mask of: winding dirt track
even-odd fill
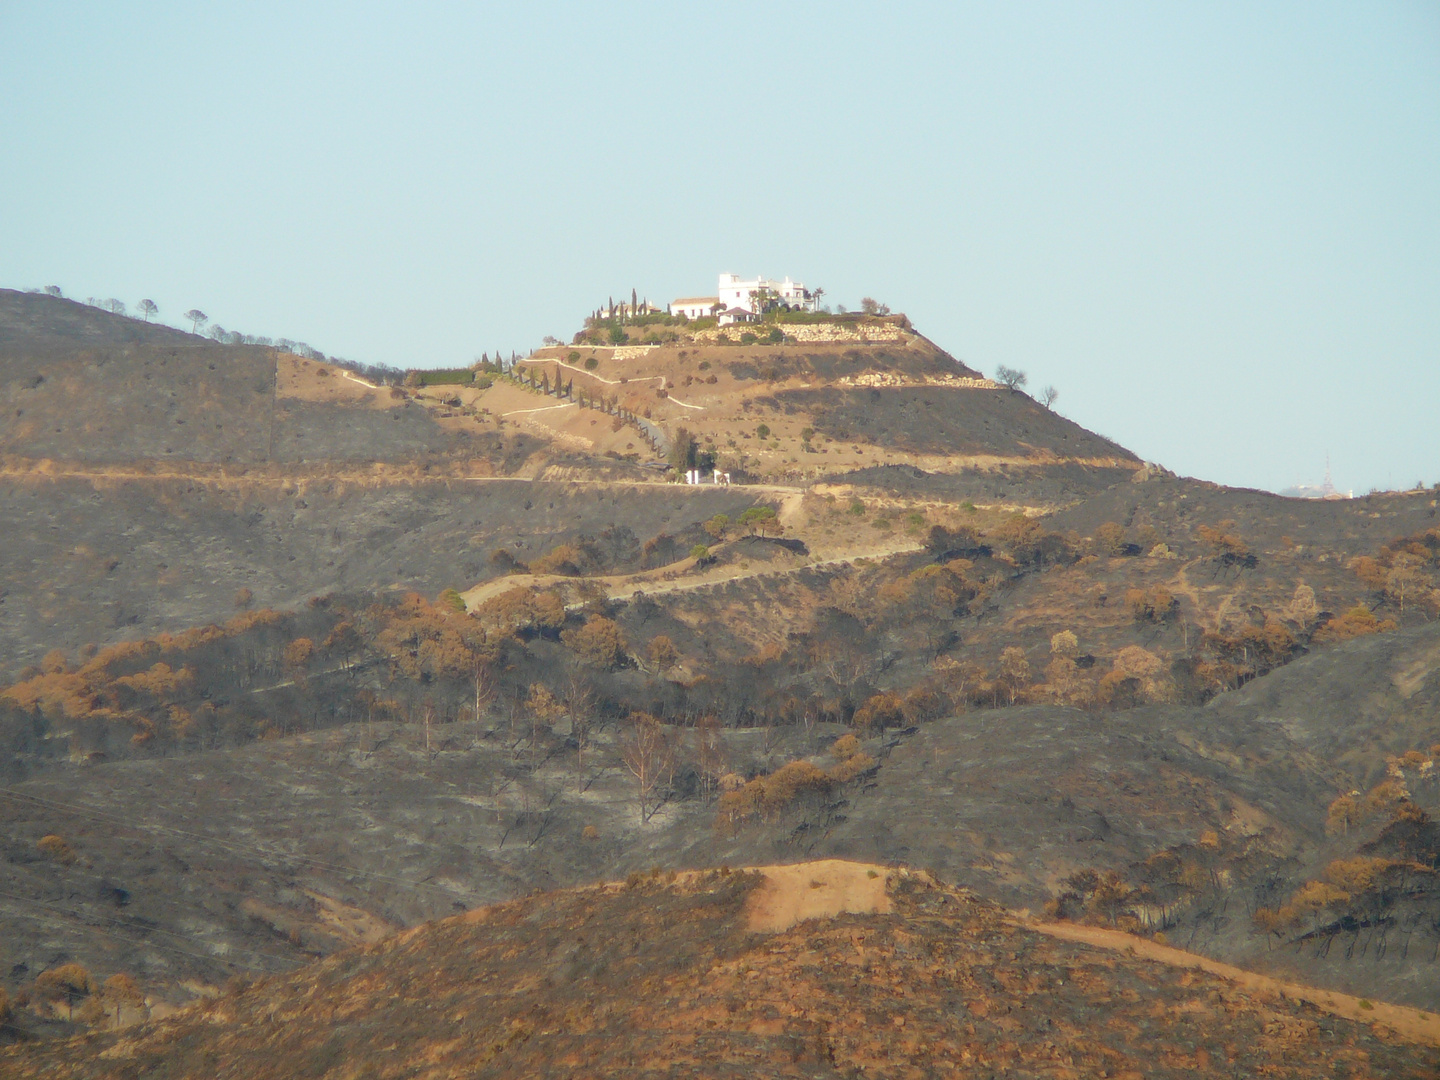
[[[753,578],[785,576],[808,570],[852,564],[855,559],[881,559],[901,553],[923,550],[923,544],[911,541],[892,542],[857,548],[829,558],[800,563],[793,566],[776,568],[767,566],[752,570],[724,567],[709,575],[680,578],[693,570],[696,560],[690,557],[657,569],[630,574],[588,577],[514,574],[484,582],[462,593],[462,597],[471,610],[490,598],[518,588],[544,589],[563,584],[593,584],[601,586],[611,599],[629,599],[642,592],[650,597],[705,588]],[[717,543],[711,550],[720,550],[725,545]]]
[[[1357,1022],[1385,1025],[1407,1040],[1432,1046],[1440,1046],[1440,1014],[1378,1001],[1372,1002],[1346,994],[1279,980],[1119,931],[1070,923],[1020,922],[1016,924],[1056,938],[1134,955],[1182,968],[1199,969],[1224,978],[1259,994],[1277,995],[1310,1005],[1335,1015]]]

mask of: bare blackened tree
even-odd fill
[[[708,798],[724,771],[724,757],[720,721],[714,714],[705,714],[695,722],[695,764],[703,794]]]
[[[1023,370],[1015,369],[1000,364],[996,371],[996,381],[1000,383],[1013,392],[1018,392],[1028,381],[1028,376]]]
[[[192,333],[198,333],[198,329],[199,325],[208,321],[208,315],[197,308],[193,308],[184,313],[184,318],[188,319],[192,321]]]
[[[662,778],[673,766],[671,744],[662,724],[652,715],[640,712],[631,713],[629,731],[622,744],[622,760],[636,782],[636,797],[641,824],[647,823],[659,807],[655,800]]]
[[[123,315],[126,313],[126,306],[123,301],[115,298],[110,298],[105,304],[111,312],[116,314]]]
[[[144,317],[146,322],[150,321],[151,317],[158,313],[158,305],[152,300],[147,298],[141,300],[138,305],[138,309]]]
[[[1059,393],[1057,389],[1052,385],[1048,385],[1040,391],[1039,402],[1047,409],[1053,408],[1054,402],[1058,399]]]
[[[592,684],[580,665],[576,663],[571,665],[565,689],[565,707],[570,719],[571,735],[576,747],[576,773],[577,791],[583,793],[588,785],[584,764],[585,754],[590,744],[592,729],[594,725],[598,696]]]

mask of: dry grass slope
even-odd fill
[[[0,1072],[17,1080],[45,1077],[371,1077],[750,1076],[837,1077],[869,1074],[960,1077],[1005,1072],[1037,1077],[1238,1075],[1430,1077],[1440,1065],[1435,1049],[1406,1042],[1387,1027],[1353,1022],[1207,974],[1061,941],[1014,924],[1002,910],[918,873],[855,867],[886,886],[877,911],[810,919],[770,933],[756,933],[746,922],[758,891],[775,887],[776,875],[719,871],[547,894],[427,925],[207,1002],[165,1020],[105,1035],[0,1051]],[[793,889],[809,871],[803,866],[783,871]],[[816,893],[834,867],[815,867]]]

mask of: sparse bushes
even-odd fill
[[[388,618],[375,637],[377,648],[389,657],[393,672],[410,680],[423,681],[438,678],[462,679],[473,674],[476,665],[494,651],[482,624],[450,608],[431,604],[418,594],[410,593],[387,614]],[[509,619],[528,618],[535,626],[551,621],[556,617],[550,605],[559,601],[549,594],[533,595],[526,590],[514,590],[493,600],[498,602],[488,613],[493,621],[498,610],[506,610]],[[514,600],[523,615],[505,607]],[[514,592],[526,592],[528,602],[512,596]],[[563,604],[559,604],[558,616],[563,622]],[[515,630],[513,621],[507,629]]]
[[[1125,530],[1123,526],[1115,522],[1111,521],[1102,524],[1096,531],[1096,545],[1099,553],[1113,556],[1122,554],[1125,546]]]
[[[779,524],[776,512],[773,508],[766,506],[758,506],[747,509],[739,515],[738,524],[745,528],[752,534],[757,531],[764,535],[770,532],[778,533],[783,531]]]
[[[572,544],[558,544],[546,554],[532,561],[529,567],[530,573],[537,574],[564,576],[581,576],[587,572],[589,560],[581,550]]]
[[[830,775],[837,784],[847,783],[868,772],[876,765],[875,758],[862,750],[840,757],[832,747],[832,753],[836,753],[839,763],[830,771]]]
[[[952,530],[941,525],[935,525],[929,531],[926,547],[935,558],[948,558],[961,557],[969,559],[984,558],[991,554],[991,548],[982,542],[975,530],[964,526]]]
[[[75,863],[77,857],[71,845],[62,837],[56,834],[46,834],[37,843],[37,848],[45,857],[54,862],[67,866]]]
[[[1356,605],[1339,616],[1328,620],[1316,629],[1311,640],[1316,643],[1338,643],[1362,636],[1394,630],[1398,626],[1394,620],[1377,618],[1371,610],[1363,605]]]
[[[1065,630],[1053,634],[1050,640],[1051,653],[1055,656],[1073,660],[1079,653],[1078,637],[1071,631]]]
[[[293,674],[302,673],[308,667],[315,653],[315,647],[312,639],[301,637],[295,639],[286,646],[283,655],[283,661],[285,668]]]
[[[494,550],[489,557],[489,562],[502,574],[529,573],[529,567],[522,562],[518,561],[510,551],[502,547]]]
[[[133,978],[126,973],[115,973],[105,980],[100,992],[103,1000],[115,1008],[115,1021],[117,1026],[124,1026],[124,1009],[140,1010],[144,1008],[144,994]]]
[[[1018,697],[1031,682],[1031,669],[1023,649],[1011,645],[1002,650],[998,666],[997,683],[1001,691],[1007,695],[1008,702],[1013,705]]]
[[[680,660],[680,654],[670,637],[662,634],[655,637],[650,641],[647,651],[650,659],[659,671],[664,671],[674,666]]]
[[[1436,588],[1435,572],[1440,566],[1440,528],[1434,528],[1412,536],[1395,538],[1382,547],[1376,556],[1362,556],[1352,559],[1348,566],[1365,585],[1376,592],[1381,602],[1394,605],[1402,616],[1407,606],[1421,604],[1440,612],[1440,589]]]
[[[1136,622],[1161,624],[1171,619],[1179,609],[1179,600],[1163,587],[1156,586],[1148,589],[1129,589],[1126,594],[1126,604]]]
[[[806,761],[792,761],[768,776],[757,777],[737,789],[721,792],[715,824],[721,832],[732,832],[745,822],[755,818],[768,819],[790,806],[803,795],[825,794],[834,781],[824,770]]]
[[[929,686],[922,685],[912,689],[904,696],[901,706],[902,715],[907,723],[914,724],[929,723],[945,715],[951,706],[947,698]]]
[[[724,833],[732,833],[745,823],[754,819],[769,820],[807,799],[825,797],[835,786],[851,782],[874,768],[875,760],[862,749],[860,742],[854,735],[847,734],[834,742],[829,749],[837,764],[828,771],[806,760],[791,761],[772,773],[747,781],[735,774],[728,774],[720,779],[721,795],[715,820],[716,829]]]
[[[1088,705],[1093,701],[1094,692],[1092,683],[1082,675],[1076,661],[1070,657],[1056,655],[1045,668],[1045,685],[1034,689],[1057,703],[1078,706]]]
[[[1098,690],[1099,700],[1117,707],[1128,707],[1145,702],[1170,701],[1174,692],[1173,683],[1164,675],[1167,665],[1161,657],[1139,646],[1129,646],[1119,651],[1115,657],[1112,670],[1100,679]]]
[[[74,1006],[97,992],[97,987],[89,971],[78,963],[67,963],[41,973],[34,982],[34,995],[37,999],[57,1006],[62,1004],[66,1007],[67,1019],[74,1019]]]
[[[560,639],[585,662],[606,670],[622,665],[628,655],[626,642],[620,627],[613,620],[596,614],[588,619],[582,627],[562,632]]]
[[[1250,624],[1231,632],[1214,631],[1205,633],[1202,642],[1209,657],[1195,665],[1195,673],[1214,690],[1230,689],[1289,661],[1299,647],[1294,634],[1278,619],[1265,615],[1263,625]]]
[[[1072,563],[1080,556],[1077,548],[1078,538],[1046,530],[1038,521],[1016,512],[997,528],[993,535],[999,541],[1016,565],[1020,567],[1039,567]]]
[[[553,634],[565,624],[565,609],[563,601],[552,592],[539,592],[519,586],[481,603],[474,614],[483,626],[505,633],[523,636],[531,634]]]
[[[1326,832],[1331,835],[1348,835],[1349,828],[1361,818],[1361,806],[1352,793],[1342,795],[1334,799],[1327,809]]]
[[[901,727],[904,718],[902,698],[890,693],[878,693],[869,698],[854,714],[852,722],[858,727],[879,732],[888,727]]]
[[[1211,550],[1215,559],[1224,566],[1238,566],[1251,569],[1257,565],[1257,560],[1243,539],[1234,530],[1237,523],[1228,519],[1220,522],[1218,528],[1202,525],[1197,528],[1196,532],[1201,541]]]

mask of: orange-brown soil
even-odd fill
[[[763,1076],[783,1077],[1020,1075],[1037,1077],[1342,1076],[1431,1077],[1440,1063],[1435,1049],[1414,1044],[1389,1024],[1361,1024],[1217,975],[1067,941],[1017,924],[1000,909],[918,873],[826,864],[753,872],[711,872],[555,893],[488,908],[418,928],[200,1004],[162,1020],[104,1034],[0,1050],[0,1071],[8,1077],[388,1077]],[[795,888],[821,894],[841,883],[861,911],[825,913],[764,933],[752,929],[754,913]]]

